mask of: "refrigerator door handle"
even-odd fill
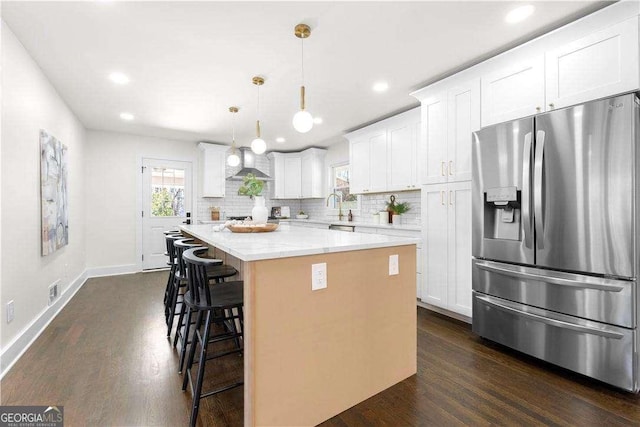
[[[543,191],[542,184],[544,160],[545,131],[539,130],[536,134],[536,141],[534,165],[534,211],[535,225],[538,238],[537,239],[538,249],[544,249],[544,232],[543,209]]]
[[[608,338],[619,339],[625,338],[623,334],[591,327],[579,325],[564,321],[550,318],[516,309],[500,303],[487,296],[476,294],[474,297],[489,305],[504,311],[542,323],[552,326],[571,330],[582,333],[597,335]]]
[[[546,283],[584,289],[591,289],[610,292],[620,292],[625,288],[614,284],[610,284],[610,280],[573,275],[570,273],[556,273],[567,276],[566,278],[544,274],[538,274],[526,271],[521,267],[512,268],[496,263],[489,261],[476,261],[475,265],[480,269],[512,277],[542,281]]]
[[[523,158],[522,195],[522,211],[524,235],[524,243],[526,247],[532,247],[532,236],[533,232],[531,220],[531,139],[532,135],[530,131],[524,138]]]

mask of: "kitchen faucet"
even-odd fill
[[[338,216],[340,221],[342,221],[343,217],[342,208],[342,197],[336,193],[332,193],[327,197],[326,201],[326,205],[328,208],[329,204],[329,199],[333,196],[335,196],[336,197],[338,201],[339,211]]]

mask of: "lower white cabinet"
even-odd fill
[[[421,301],[466,316],[471,317],[472,288],[471,271],[471,181],[442,184],[426,185],[422,187],[422,201],[423,255]]]
[[[225,190],[226,184],[225,177],[226,157],[229,147],[227,146],[200,142],[198,145],[200,152],[199,166],[200,172],[200,193],[201,197],[225,197]]]

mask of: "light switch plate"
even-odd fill
[[[316,264],[312,264],[312,290],[316,290],[323,289],[327,288],[327,267],[326,263],[320,263]]]
[[[7,308],[6,312],[7,318],[7,323],[11,323],[14,319],[15,315],[14,308],[14,301],[12,300],[7,303]]]
[[[389,256],[389,275],[398,275],[399,273],[399,256],[396,254]]]

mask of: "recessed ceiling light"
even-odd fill
[[[373,85],[373,90],[377,92],[383,92],[387,90],[388,88],[388,83],[383,81],[379,82],[378,82]]]
[[[283,143],[287,140],[286,139],[282,137],[278,137],[274,140],[278,143]]]
[[[124,113],[120,113],[120,118],[123,120],[127,121],[131,121],[135,118],[133,114],[126,112],[122,112]]]
[[[130,80],[128,76],[120,72],[114,72],[109,75],[109,79],[114,83],[122,85],[129,83]]]
[[[320,117],[314,117],[313,119],[313,123],[316,124],[321,124],[323,123],[323,119]]]
[[[505,21],[511,24],[518,23],[524,20],[533,14],[535,9],[533,5],[524,5],[526,6],[521,6],[514,9],[509,12],[505,17]]]

